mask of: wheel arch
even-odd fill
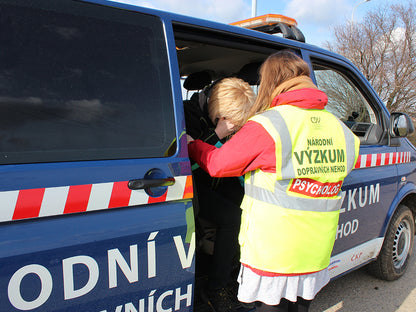
[[[399,203],[402,204],[403,204],[409,208],[412,212],[414,218],[416,221],[416,191],[414,192],[409,194]],[[416,234],[416,226],[415,229],[415,233],[413,234]]]
[[[387,215],[381,236],[383,240],[382,246],[375,261],[368,264],[368,269],[369,273],[381,279],[390,281],[398,279],[404,274],[409,263],[409,259],[412,254],[415,230],[415,216],[416,206],[414,202],[416,198],[416,190],[414,185],[404,185],[399,191],[393,202]]]
[[[385,237],[386,232],[389,225],[394,214],[400,205],[402,204],[408,207],[412,212],[414,219],[416,219],[416,185],[413,183],[409,183],[401,187],[394,199],[386,216],[380,235],[381,237]]]

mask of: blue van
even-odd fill
[[[289,48],[299,54],[311,67],[313,80],[329,97],[328,109],[346,123],[361,140],[360,157],[355,169],[346,179],[343,188],[344,198],[330,270],[333,278],[367,264],[372,272],[383,279],[397,279],[404,273],[411,255],[415,231],[416,197],[416,150],[405,137],[414,130],[408,115],[400,113],[390,114],[362,74],[346,58],[304,43],[299,29],[283,22],[267,27],[283,33],[283,37],[257,31],[104,0],[0,0],[0,311],[70,311],[101,312],[204,311],[206,307],[193,303],[199,292],[194,282],[203,275],[203,268],[194,266],[200,249],[195,233],[192,175],[185,134],[186,130],[183,102],[188,94],[202,89],[207,81],[197,80],[186,83],[188,90],[183,90],[182,83],[193,74],[208,71],[212,80],[238,73],[256,88],[258,65],[272,52]]]

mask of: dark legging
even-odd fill
[[[300,297],[298,297],[296,302],[292,302],[288,300],[283,298],[281,299],[280,304],[276,305],[267,305],[261,302],[257,302],[255,303],[256,309],[256,311],[265,312],[308,312],[310,304],[311,304],[311,300],[306,300]]]
[[[221,180],[219,189],[214,190],[208,185],[201,183],[198,184],[198,200],[200,210],[198,216],[215,224],[217,229],[213,256],[208,278],[209,276],[208,286],[210,290],[213,290],[226,287],[231,281],[235,281],[237,277],[237,271],[233,277],[233,267],[239,267],[238,256],[239,249],[238,238],[241,220],[241,213],[240,204],[243,197],[243,190],[237,178],[225,178]],[[228,191],[228,194],[221,194],[224,190]]]

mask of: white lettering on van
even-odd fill
[[[347,190],[342,192],[342,207],[339,212],[342,213],[353,211],[359,208],[363,208],[367,206],[375,204],[380,202],[380,183],[377,183]],[[338,224],[336,235],[336,239],[338,239],[349,236],[357,232],[359,226],[359,222],[358,218],[353,220],[350,220],[344,223]]]
[[[88,293],[94,288],[97,283],[99,276],[99,268],[97,262],[92,258],[88,256],[82,255],[69,258],[62,260],[63,270],[64,299],[66,300],[75,298],[80,297]],[[82,287],[76,290],[74,288],[74,276],[73,269],[74,265],[78,265],[81,264],[87,267],[89,274],[88,280],[86,284]]]
[[[191,305],[192,299],[192,284],[188,284],[187,288],[187,292],[183,294],[181,294],[181,288],[176,288],[175,291],[175,311],[179,310],[181,305],[181,301],[184,300],[186,300],[186,305],[187,307]]]
[[[164,292],[158,299],[156,305],[156,311],[169,312],[173,311],[172,310],[172,308],[164,309],[163,306],[163,301],[166,297],[174,295],[173,294],[173,290],[171,290]]]
[[[31,264],[18,269],[10,278],[8,286],[8,297],[12,306],[19,310],[24,311],[35,309],[40,307],[47,302],[51,295],[53,288],[53,278],[47,267],[37,264]],[[87,295],[95,288],[100,278],[100,267],[98,262],[93,258],[87,255],[78,255],[73,257],[69,257],[62,260],[63,291],[63,296],[64,300],[69,300]],[[137,243],[129,246],[129,255],[123,256],[119,249],[115,248],[107,250],[108,288],[110,289],[118,287],[119,281],[118,273],[121,272],[130,284],[138,282],[139,278],[138,247]],[[191,305],[192,295],[192,284],[189,284],[186,292],[182,295],[180,287],[174,290],[166,291],[157,298],[154,297],[156,290],[152,290],[149,294],[148,298],[139,300],[137,306],[140,312],[145,312],[145,301],[148,307],[146,312],[163,311],[172,311],[172,308],[163,307],[164,300],[168,297],[173,296],[175,300],[175,310],[179,309],[181,302],[186,301],[187,306]],[[183,269],[191,267],[194,259],[195,251],[195,233],[192,233],[191,239],[189,244],[185,244],[180,235],[172,237],[175,245],[179,260]],[[156,265],[157,245],[155,241],[156,237],[159,232],[155,231],[148,236],[147,242],[147,277],[150,279],[157,275]],[[22,295],[21,289],[27,289],[25,276],[34,275],[40,280],[40,290],[34,289],[30,301]],[[85,277],[82,278],[82,286],[77,280],[77,275],[76,270],[77,266],[83,266],[87,268],[88,274],[88,278],[85,283]],[[129,302],[124,305],[118,305],[111,311],[122,312],[122,310],[134,312],[137,308]],[[185,250],[185,245],[189,245],[187,252]],[[75,285],[79,285],[76,290]]]
[[[130,245],[130,267],[118,249],[114,249],[108,250],[108,264],[109,284],[109,288],[114,288],[118,286],[117,279],[117,268],[116,263],[130,283],[138,282],[138,252],[137,245]]]
[[[376,183],[378,184],[374,184],[363,186],[358,188],[350,189],[348,191],[343,191],[342,194],[343,202],[341,210],[340,208],[340,213],[343,213],[347,211],[355,210],[359,207],[362,208],[369,205],[375,204],[380,202],[380,183]],[[357,196],[358,198],[358,206],[357,203]]]
[[[369,187],[365,186],[364,191],[365,191],[365,195],[363,197],[362,191],[363,193],[363,189],[361,186],[359,189],[359,194],[358,198],[359,204],[360,207],[364,207],[367,203],[367,192],[368,188]]]
[[[152,232],[149,236],[147,245],[148,255],[148,278],[151,278],[156,276],[156,247],[154,239],[158,233],[158,231],[154,232]]]
[[[370,185],[370,192],[369,205],[371,205],[373,203],[379,202],[380,188],[380,184],[378,183],[374,186],[375,185]]]
[[[147,310],[145,305],[146,299],[144,298],[138,300],[138,307],[132,302],[130,302],[116,306],[115,310],[110,309],[104,310],[99,311],[102,312],[146,312],[168,312],[177,311],[181,309],[184,305],[187,307],[191,306],[192,302],[192,293],[193,285],[189,283],[186,288],[186,292],[182,294],[182,288],[177,288],[174,290],[168,290],[164,292],[156,298],[155,297],[156,290],[152,290],[147,298]],[[169,306],[165,299],[168,297],[173,297],[174,306]],[[155,302],[155,298],[156,300],[156,305]]]
[[[351,211],[351,205],[353,209],[356,209],[355,195],[357,191],[356,187],[355,189],[349,190],[348,191],[348,211]]]
[[[173,237],[181,264],[183,269],[188,268],[192,265],[193,257],[194,259],[195,247],[195,233],[192,233],[191,241],[189,245],[188,254],[187,256],[186,254],[184,244],[182,239],[181,236],[177,236]]]
[[[52,277],[50,273],[44,266],[36,264],[32,264],[23,267],[16,271],[11,278],[9,282],[8,289],[8,295],[10,303],[17,309],[25,311],[34,309],[39,307],[43,305],[48,299],[51,294],[53,286],[53,282]],[[38,295],[35,299],[30,301],[26,301],[22,296],[20,291],[23,278],[30,274],[35,274],[39,279],[41,283],[40,291]]]
[[[148,300],[148,312],[153,312],[154,310],[154,295],[156,291],[157,290],[152,290],[149,295]]]
[[[336,235],[336,239],[344,237],[346,237],[355,233],[358,229],[359,225],[359,220],[357,219],[355,219],[351,221],[347,221],[346,223],[338,224],[337,229]]]

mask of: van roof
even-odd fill
[[[327,55],[336,58],[353,65],[348,59],[340,55],[322,48],[318,46],[299,41],[288,39],[284,37],[237,26],[199,18],[175,13],[151,8],[144,7],[117,1],[118,0],[82,0],[80,1],[95,3],[118,8],[159,16],[164,22],[170,22],[174,25],[194,27],[208,31],[213,31],[231,34],[240,37],[249,37],[256,40],[267,41],[280,44],[283,47],[301,49],[317,52],[322,55]],[[123,2],[128,0],[119,0]]]

